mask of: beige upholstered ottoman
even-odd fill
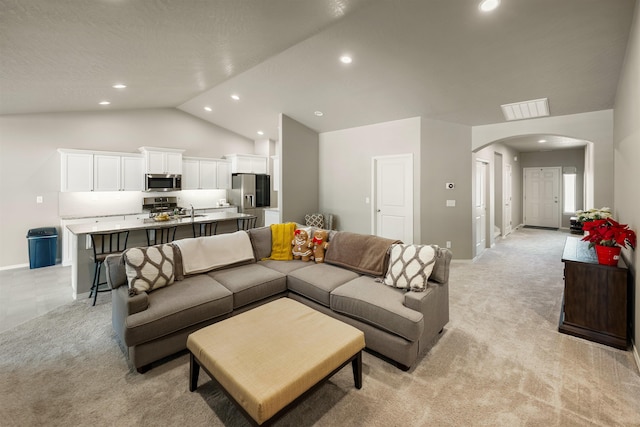
[[[194,391],[197,387],[200,366],[214,379],[250,420],[259,425],[281,413],[313,387],[331,376],[350,362],[352,363],[355,385],[358,389],[362,387],[362,365],[361,352],[365,345],[364,334],[358,329],[323,314],[288,298],[282,298],[199,330],[188,336],[187,347],[190,352],[190,390]]]

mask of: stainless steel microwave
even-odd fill
[[[145,191],[150,192],[158,191],[159,192],[177,191],[181,190],[181,184],[182,178],[181,174],[145,174]]]

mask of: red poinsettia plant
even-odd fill
[[[584,241],[590,241],[589,248],[597,245],[615,247],[613,246],[627,247],[627,244],[631,249],[635,249],[636,243],[636,235],[634,231],[629,229],[628,225],[619,223],[611,218],[606,218],[585,222],[583,225],[583,231],[588,232],[582,239]]]

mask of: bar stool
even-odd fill
[[[115,255],[120,254],[126,249],[129,231],[123,231],[108,233],[94,233],[90,234],[93,248],[93,254],[92,259],[94,263],[94,275],[89,298],[93,297],[93,301],[92,305],[95,306],[98,292],[106,292],[112,290],[108,288],[99,289],[101,285],[106,285],[106,282],[99,282],[101,269],[105,259],[109,255]]]
[[[255,227],[257,216],[251,216],[249,217],[238,218],[237,221],[237,225],[238,231],[241,230],[247,230]]]
[[[192,223],[193,236],[194,238],[204,236],[211,236],[216,234],[217,226],[217,222],[213,222],[199,223]]]
[[[177,226],[162,227],[146,229],[147,243],[148,246],[159,244],[164,244],[172,242],[175,238],[177,227]]]

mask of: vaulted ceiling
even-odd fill
[[[478,10],[479,0],[181,0],[0,0],[0,114],[82,111],[174,107],[252,139],[278,138],[278,113],[284,113],[320,132],[418,116],[476,126],[504,122],[500,104],[548,97],[551,116],[556,116],[612,108],[636,0],[503,0],[499,8],[489,14]],[[352,64],[342,64],[338,58],[346,53],[352,57]],[[128,85],[124,90],[111,88],[116,82]]]

